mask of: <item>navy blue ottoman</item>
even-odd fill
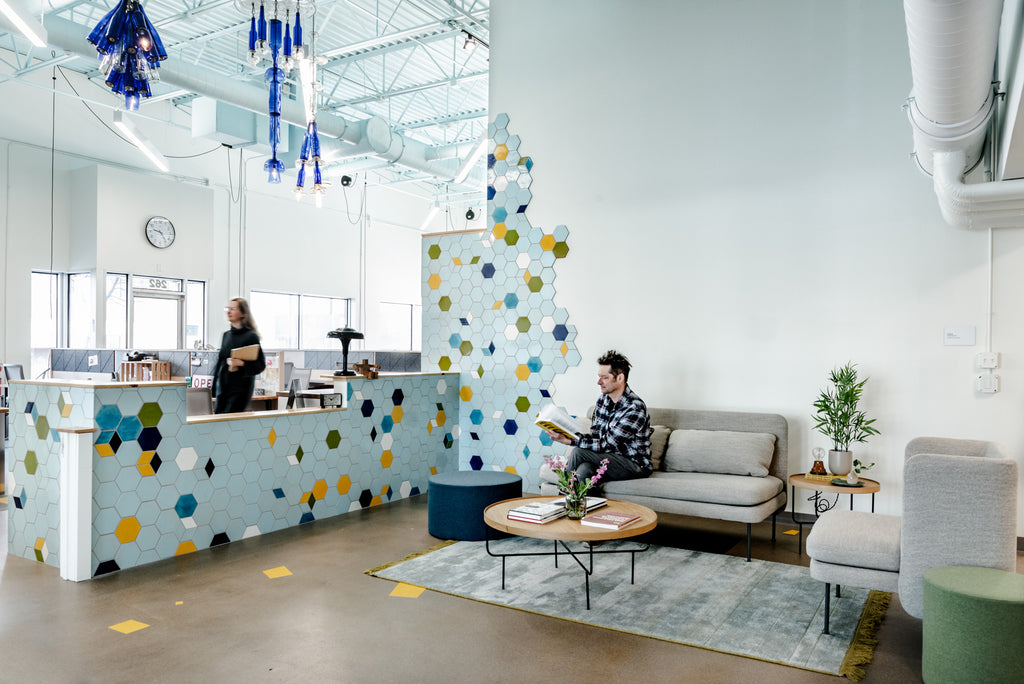
[[[480,541],[486,539],[487,527],[483,519],[483,512],[486,507],[499,501],[522,496],[522,478],[516,474],[492,471],[457,471],[430,476],[428,487],[428,532],[437,538],[470,541]],[[493,530],[493,537],[507,536]]]

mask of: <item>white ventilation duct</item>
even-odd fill
[[[962,178],[982,159],[987,125],[995,107],[992,83],[1003,0],[904,0],[913,85],[908,104],[908,114],[913,127],[915,155],[922,170],[933,176],[934,186],[944,218],[955,227],[974,229],[994,227],[1024,227],[1024,181],[996,182],[966,185]]]
[[[373,154],[387,161],[450,180],[455,177],[458,163],[435,162],[428,159],[429,147],[423,143],[406,137],[392,130],[384,119],[376,116],[364,121],[352,122],[337,116],[324,116],[317,119],[322,155],[329,158],[333,152],[343,157],[352,149],[352,145],[367,146]],[[236,79],[226,77],[177,59],[168,59],[159,66],[159,75],[162,82],[228,103],[247,110],[265,114],[267,106],[267,90]],[[45,19],[49,44],[87,58],[96,59],[96,50],[86,39],[89,28],[49,14]],[[305,129],[306,117],[301,101],[283,100],[282,104],[281,121]]]

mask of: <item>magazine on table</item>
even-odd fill
[[[598,513],[589,514],[581,520],[581,524],[584,525],[616,530],[620,529],[640,519],[640,515],[609,510]]]
[[[535,424],[546,430],[557,432],[571,439],[575,439],[578,433],[583,432],[582,428],[577,421],[564,410],[551,403],[541,408],[536,419]]]

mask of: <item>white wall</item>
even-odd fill
[[[0,262],[0,321],[5,329],[0,342],[0,361],[27,363],[29,352],[29,273],[34,269],[116,271],[207,280],[209,304],[208,338],[215,342],[225,327],[221,303],[255,289],[361,298],[375,311],[379,301],[419,301],[420,224],[429,204],[406,190],[372,189],[367,203],[360,202],[361,186],[330,188],[323,209],[315,209],[309,199],[298,205],[291,194],[295,174],[276,187],[267,183],[262,168],[266,154],[256,149],[229,150],[206,138],[192,139],[187,115],[167,102],[145,103],[133,120],[170,160],[171,173],[158,173],[134,147],[116,137],[111,129],[111,113],[119,98],[72,72],[56,72],[56,96],[52,92],[51,68],[0,83],[0,96],[8,105],[0,109],[0,240],[5,254]],[[142,227],[153,214],[166,216],[177,226],[177,242],[169,249],[158,251],[146,242]],[[372,345],[374,318],[368,317],[363,331]],[[360,229],[366,223],[365,255],[360,256]],[[53,247],[51,259],[51,177],[53,188]],[[368,222],[360,208],[373,211],[374,221]],[[73,96],[72,87],[88,101]]]
[[[520,153],[533,157],[533,200],[527,214],[535,227],[568,226],[570,254],[557,265],[556,303],[568,310],[584,363],[556,380],[557,402],[581,411],[597,397],[595,358],[616,347],[635,362],[631,384],[649,405],[778,412],[790,421],[790,472],[808,471],[812,447],[830,445],[811,429],[812,404],[832,367],[853,360],[870,379],[863,404],[882,434],[855,448],[858,457],[879,463],[869,476],[883,482],[876,511],[898,513],[902,489],[902,449],[918,434],[1001,441],[1019,460],[1024,452],[1024,369],[1019,351],[1024,343],[1024,324],[1014,301],[1024,282],[1024,231],[995,231],[992,348],[1003,353],[1003,392],[983,397],[973,392],[974,356],[987,345],[988,235],[957,230],[942,223],[930,183],[910,161],[911,131],[901,108],[911,86],[903,11],[899,3],[787,1],[676,2],[597,0],[493,0],[490,115],[509,114],[509,133],[521,136]],[[975,347],[944,347],[943,327],[976,326]],[[797,510],[811,510],[800,496]]]

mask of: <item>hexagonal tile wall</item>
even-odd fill
[[[555,271],[557,263],[569,255],[568,229],[562,224],[548,231],[532,225],[526,216],[531,197],[533,159],[520,152],[520,137],[508,133],[509,116],[500,113],[489,126],[487,209],[490,227],[480,233],[426,235],[422,251],[423,341],[423,369],[458,370],[462,381],[460,427],[470,438],[459,441],[459,468],[503,470],[521,474],[526,491],[539,486],[540,454],[553,443],[532,423],[541,404],[551,400],[553,378],[581,362],[575,342],[577,329],[569,322],[568,312],[555,303]]]
[[[423,492],[429,475],[458,468],[457,431],[447,424],[459,420],[459,383],[431,375],[373,379],[353,378],[349,384],[350,410],[188,423],[183,386],[124,388],[72,388],[58,392],[52,386],[20,385],[11,392],[13,445],[9,454],[7,479],[16,513],[9,516],[9,553],[57,566],[60,561],[59,465],[62,445],[59,429],[93,424],[92,445],[92,521],[92,576],[96,576],[191,552]]]

